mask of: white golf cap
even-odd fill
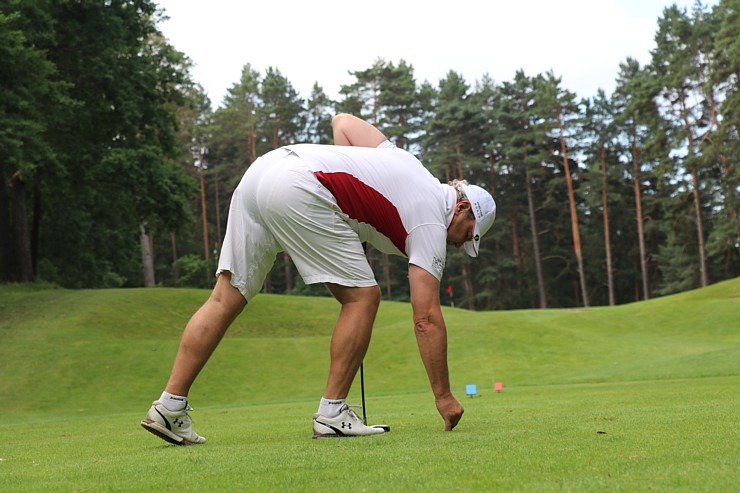
[[[496,216],[496,204],[492,196],[484,189],[475,185],[463,185],[463,189],[471,205],[476,221],[473,238],[471,241],[464,243],[465,250],[470,257],[477,257],[479,252],[479,246],[481,237],[486,234],[493,224]]]

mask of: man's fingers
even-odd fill
[[[450,431],[456,427],[462,417],[464,411],[461,411],[460,413],[453,416],[449,418],[445,419],[445,431]]]
[[[437,409],[445,422],[445,431],[451,431],[459,422],[464,412],[463,406],[456,400],[451,393],[436,400]]]

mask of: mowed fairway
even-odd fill
[[[351,439],[311,440],[311,418],[323,389],[328,362],[328,343],[338,306],[332,299],[260,295],[238,319],[191,391],[195,428],[209,439],[205,446],[173,447],[143,431],[138,423],[165,383],[184,323],[209,293],[201,290],[152,289],[72,291],[30,286],[0,286],[0,492],[196,491],[358,491],[381,492],[430,491],[639,491],[734,492],[740,481],[740,278],[691,292],[623,306],[565,310],[531,310],[481,313],[447,308],[450,368],[454,390],[467,412],[456,430],[444,434],[416,347],[408,304],[384,302],[381,307],[365,369],[368,420],[393,427],[387,436]],[[466,397],[465,384],[477,384],[478,397]],[[359,379],[349,401],[360,404]],[[493,392],[493,381],[504,382],[504,392]]]

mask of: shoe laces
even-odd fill
[[[356,410],[358,409],[362,409],[362,405],[353,405],[347,404],[347,412],[354,417],[364,423],[364,421],[359,415]]]
[[[195,421],[189,413],[189,412],[195,410],[188,404],[190,403],[186,403],[186,407],[184,409],[185,414],[190,421],[192,426],[193,423],[195,423]]]

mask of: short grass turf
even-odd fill
[[[392,425],[388,436],[340,440],[311,440],[310,420],[325,381],[328,342],[337,308],[334,300],[261,295],[239,318],[191,392],[196,429],[210,440],[203,446],[173,447],[140,429],[139,421],[165,382],[184,322],[209,293],[198,290],[130,290],[72,291],[25,286],[0,286],[0,401],[4,431],[0,449],[0,491],[320,491],[337,488],[361,491],[735,491],[740,481],[740,281],[734,280],[688,293],[623,306],[574,310],[536,310],[478,313],[449,309],[445,312],[450,334],[450,364],[454,389],[467,411],[457,430],[445,434],[433,404],[410,326],[410,307],[401,303],[383,303],[365,367],[368,421]],[[478,397],[465,397],[467,383],[477,383]],[[493,392],[493,380],[505,382],[504,392]],[[358,381],[349,400],[360,403]]]

